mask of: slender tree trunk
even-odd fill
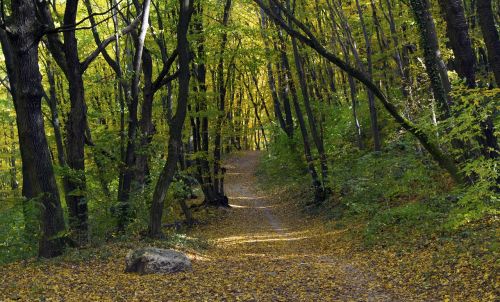
[[[271,61],[271,54],[269,46],[268,38],[266,37],[264,32],[267,28],[267,17],[261,9],[261,31],[264,43],[264,48],[267,59],[267,64],[266,66],[267,70],[267,74],[268,84],[271,91],[271,96],[273,101],[274,109],[275,116],[278,121],[281,128],[287,135],[290,139],[294,134],[289,133],[281,108],[280,101],[276,86],[276,82]],[[257,85],[255,76],[253,76],[254,81]]]
[[[189,43],[187,37],[190,22],[193,11],[193,0],[179,0],[180,7],[179,20],[177,28],[177,45],[179,65],[179,83],[178,102],[175,114],[170,125],[170,134],[168,148],[168,154],[166,164],[161,172],[154,191],[152,203],[150,211],[150,221],[148,233],[150,237],[158,237],[162,236],[161,225],[165,198],[176,170],[179,157],[179,154],[182,143],[182,131],[186,115],[189,94],[190,72],[190,56]]]
[[[346,35],[346,39],[349,46],[355,58],[356,64],[361,71],[366,74],[369,79],[372,80],[371,44],[366,27],[364,23],[362,12],[360,12],[360,8],[358,4],[358,15],[360,19],[367,48],[367,66],[364,65],[360,57],[354,38],[352,37],[352,33],[346,17],[343,12],[341,8],[337,8],[337,12],[343,25],[343,28]],[[370,118],[375,151],[380,151],[381,147],[380,139],[380,135],[378,127],[378,116],[375,104],[375,99],[372,91],[368,89],[367,90],[368,105],[370,113]]]
[[[143,73],[144,75],[143,102],[141,110],[141,119],[139,122],[141,132],[139,141],[142,149],[136,156],[136,174],[135,178],[140,189],[143,189],[149,181],[149,155],[150,151],[148,149],[151,144],[155,130],[152,118],[153,108],[154,92],[152,88],[152,81],[153,65],[150,53],[147,49],[144,49],[143,58]]]
[[[66,158],[64,148],[64,144],[61,131],[59,117],[57,105],[58,104],[57,97],[56,86],[54,74],[50,61],[47,61],[47,66],[46,71],[49,84],[49,94],[47,97],[47,101],[51,111],[51,122],[53,127],[57,150],[58,164],[62,167],[66,166]]]
[[[211,167],[209,159],[210,140],[209,131],[209,121],[207,115],[203,113],[202,117],[196,117],[198,150],[203,155],[197,157],[198,173],[201,187],[205,197],[205,203],[210,204],[219,199],[214,183],[211,171]],[[198,62],[200,63],[195,64],[196,72],[197,87],[200,97],[198,104],[196,104],[196,112],[198,113],[207,111],[207,92],[206,77],[207,71],[205,63],[207,59],[204,47],[205,43],[203,23],[203,3],[198,2],[196,8],[196,16],[193,27],[198,37],[197,43],[198,45],[197,50]]]
[[[364,84],[367,88],[372,90],[375,95],[381,102],[390,115],[405,129],[411,133],[424,147],[431,155],[438,164],[444,169],[449,172],[453,179],[460,184],[465,184],[465,180],[459,171],[452,158],[446,154],[433,142],[429,138],[422,130],[418,128],[411,122],[402,116],[395,107],[375,83],[369,80],[364,73],[354,68],[324,48],[308,27],[298,20],[286,9],[274,0],[269,0],[279,6],[292,21],[303,33],[290,28],[287,23],[281,17],[277,15],[260,0],[254,0],[277,25],[286,30],[289,35],[293,36],[316,51],[320,55],[324,57],[344,71],[351,75]]]
[[[143,6],[141,27],[135,42],[135,50],[133,62],[133,76],[131,82],[131,99],[129,105],[129,121],[127,139],[128,139],[124,165],[123,177],[118,194],[119,210],[118,229],[123,231],[128,223],[129,218],[130,198],[136,178],[135,177],[138,173],[136,164],[137,158],[137,149],[139,126],[138,114],[140,83],[140,77],[143,65],[143,60],[148,59],[144,45],[146,36],[149,26],[149,16],[151,1],[145,0]],[[147,167],[143,166],[144,170]]]
[[[375,102],[375,97],[372,91],[368,89],[367,91],[370,114],[371,126],[373,135],[374,143],[374,151],[381,151],[381,146],[380,133],[378,125],[378,116],[376,107]],[[363,12],[358,0],[356,0],[356,4],[359,18],[360,18],[361,25],[366,47],[367,65],[367,74],[371,82],[373,79],[372,48],[371,37],[368,32],[364,19]],[[396,47],[396,55],[399,69],[402,69],[400,57],[399,52]],[[395,43],[397,48],[397,37]]]
[[[357,142],[359,150],[363,150],[365,147],[363,139],[363,131],[359,120],[357,111],[358,107],[357,93],[356,82],[351,74],[347,74],[347,81],[349,85],[351,104],[354,125],[355,127]],[[332,28],[335,33],[341,49],[343,53],[346,64],[350,64],[350,52],[345,43],[342,39],[340,35],[338,27],[334,19],[334,10],[332,5],[328,1],[331,16],[332,20]],[[347,93],[345,93],[346,99],[348,98]],[[345,88],[345,82],[344,85]]]
[[[297,43],[295,38],[292,38],[292,42],[293,48],[294,59],[297,71],[304,103],[308,120],[311,135],[318,151],[320,159],[321,170],[323,185],[326,185],[328,181],[328,165],[327,158],[324,147],[323,141],[318,132],[316,119],[312,110],[310,103],[309,94],[301,57],[300,56]]]
[[[224,55],[228,40],[228,36],[226,32],[223,32],[221,42],[221,48],[219,54],[220,58],[217,67],[217,78],[218,108],[219,112],[216,124],[216,129],[214,153],[214,167],[213,171],[214,175],[214,186],[218,195],[221,196],[225,196],[224,192],[219,191],[221,180],[223,176],[221,170],[222,144],[223,144],[222,137],[222,129],[224,122],[226,111],[225,105],[227,92],[226,81],[224,73]],[[230,0],[226,0],[224,7],[222,24],[225,28],[228,25],[232,1]],[[228,206],[224,201],[226,198],[219,198],[208,202],[216,203],[212,205],[217,205]]]

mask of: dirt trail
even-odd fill
[[[316,234],[308,228],[308,220],[295,211],[288,211],[286,203],[275,202],[257,190],[255,172],[260,156],[259,152],[248,152],[227,161],[228,171],[226,179],[226,189],[232,208],[229,215],[220,224],[211,226],[203,231],[215,244],[216,248],[211,252],[221,266],[225,266],[226,278],[233,281],[238,291],[232,296],[228,296],[229,300],[239,298],[263,301],[411,301],[409,297],[399,297],[381,284],[373,277],[368,268],[357,268],[346,260],[337,258],[332,251],[337,247],[329,245],[327,241],[330,234]]]
[[[366,263],[363,268],[349,260],[352,249],[347,248],[337,238],[343,238],[343,231],[324,226],[324,222],[304,216],[287,201],[279,201],[279,196],[267,196],[256,188],[255,174],[260,154],[256,152],[248,152],[227,160],[228,171],[225,185],[232,207],[227,210],[220,210],[223,218],[215,218],[207,225],[201,225],[191,231],[188,236],[205,238],[211,243],[207,251],[190,253],[193,263],[193,271],[171,275],[146,275],[124,274],[124,257],[130,247],[152,244],[147,242],[131,243],[125,247],[100,247],[99,250],[109,249],[109,256],[102,258],[97,257],[78,263],[62,260],[43,262],[17,263],[0,268],[0,300],[39,301],[308,301],[417,301],[373,276],[377,274]]]

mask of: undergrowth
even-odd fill
[[[277,140],[263,156],[258,172],[258,179],[264,189],[285,186],[292,191],[302,191],[301,197],[296,200],[307,213],[321,216],[338,228],[349,229],[349,224],[361,222],[363,226],[362,239],[365,247],[380,246],[419,247],[430,239],[441,238],[461,238],[458,234],[473,232],[470,227],[487,216],[495,221],[495,199],[490,190],[480,183],[466,189],[454,186],[450,178],[439,169],[427,155],[414,147],[407,137],[402,136],[379,152],[362,151],[346,144],[342,151],[331,154],[329,187],[333,190],[327,201],[318,206],[310,206],[313,195],[311,187],[303,184],[310,184],[310,178],[303,163],[304,159],[297,158],[297,154],[283,138]],[[298,141],[294,147],[300,146]]]

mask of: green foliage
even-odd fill
[[[426,158],[408,152],[409,146],[403,143],[394,143],[381,152],[372,152],[368,153],[360,152],[336,159],[332,172],[332,187],[339,195],[339,201],[348,207],[348,213],[366,215],[370,217],[383,208],[387,208],[409,200],[418,200],[429,194],[438,194],[439,188],[433,178],[433,173],[421,161]]]
[[[275,141],[269,146],[269,149],[263,157],[259,168],[258,173],[266,179],[267,184],[272,185],[291,183],[304,183],[308,176],[305,162],[302,156],[302,140],[299,135],[295,135],[293,139],[289,139],[285,133],[278,127],[276,126],[271,129],[271,137],[274,137]]]
[[[457,148],[451,148],[457,158],[467,157],[461,166],[462,173],[469,178],[470,185],[462,190],[460,198],[447,224],[451,228],[457,228],[480,218],[487,214],[498,214],[500,209],[500,200],[498,196],[500,175],[498,158],[489,158],[484,154],[492,150],[484,150],[479,142],[485,140],[484,129],[495,124],[497,132],[493,134],[498,140],[498,130],[499,118],[497,101],[500,97],[500,89],[463,89],[455,89],[453,96],[456,100],[454,108],[454,117],[446,125],[450,130],[443,138],[444,142],[450,145],[457,141],[466,146],[466,152]]]
[[[0,208],[0,225],[3,225],[0,229],[0,265],[11,262],[16,260],[34,256],[37,252],[37,234],[39,234],[39,229],[37,215],[38,211],[34,201],[25,201],[20,198],[15,198],[10,201],[10,206]]]
[[[447,210],[428,202],[415,202],[380,211],[370,220],[365,230],[364,237],[366,245],[379,245],[396,244],[407,245],[413,243],[418,240],[423,236],[429,235],[435,232],[439,229],[447,215]],[[443,205],[447,205],[446,201],[444,201]]]

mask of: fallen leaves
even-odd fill
[[[399,251],[388,249],[364,250],[358,237],[352,235],[360,225],[351,225],[347,228],[334,228],[323,220],[305,216],[287,199],[284,190],[262,199],[263,194],[256,191],[253,177],[256,155],[245,157],[250,163],[241,164],[235,159],[232,164],[241,172],[229,174],[226,183],[229,195],[243,197],[230,200],[236,206],[229,210],[220,210],[218,219],[209,224],[195,227],[188,235],[193,238],[200,236],[209,240],[209,247],[205,250],[184,250],[193,261],[193,271],[171,275],[137,275],[124,273],[124,258],[131,244],[107,246],[109,257],[97,257],[77,263],[65,261],[31,261],[14,263],[0,268],[0,300],[43,301],[495,301],[495,290],[498,279],[491,253],[480,250],[457,252],[457,243],[433,241],[424,248],[411,251]]]

